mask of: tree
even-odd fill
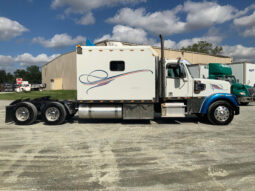
[[[213,44],[206,41],[200,41],[197,43],[192,44],[194,45],[190,45],[186,47],[184,47],[180,50],[186,51],[199,52],[207,54],[216,55],[221,55],[223,52],[223,48],[220,46],[215,46],[215,48]]]
[[[34,66],[31,66],[27,67],[26,72],[26,78],[29,82],[30,83],[41,83],[41,72],[38,66],[32,65]]]
[[[25,81],[28,81],[27,76],[27,71],[22,69],[16,69],[18,70],[14,71],[14,77],[17,78],[21,78]]]
[[[0,84],[7,82],[6,81],[6,74],[5,70],[0,70]]]
[[[12,74],[8,72],[6,75],[6,82],[9,83],[15,83],[15,78]]]
[[[25,69],[27,70],[19,69],[14,72],[15,79],[16,78],[22,78],[24,82],[25,81],[29,81],[28,82],[33,84],[36,83],[41,83],[41,72],[38,66],[32,65],[34,66],[30,66]]]

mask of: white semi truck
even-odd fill
[[[209,68],[208,64],[190,64],[192,65],[188,65],[189,70],[193,78],[199,78],[208,79],[209,77]]]
[[[47,124],[53,125],[62,124],[67,119],[78,113],[78,117],[84,119],[107,119],[140,120],[153,120],[156,113],[165,118],[184,117],[191,114],[196,114],[199,118],[208,119],[212,124],[219,125],[226,125],[230,123],[235,115],[239,114],[239,107],[236,99],[234,95],[230,94],[230,83],[225,81],[194,78],[191,75],[187,66],[189,63],[184,60],[166,60],[164,57],[164,41],[161,35],[161,60],[159,60],[159,55],[149,46],[82,46],[78,45],[76,50],[77,62],[77,101],[68,101],[52,100],[48,97],[32,100],[17,100],[6,107],[6,122],[14,121],[20,125],[26,125],[34,123],[38,116]]]
[[[233,63],[227,64],[231,67],[233,75],[234,75],[238,83],[239,83],[250,86],[255,87],[255,63],[243,62],[236,62],[238,63]]]

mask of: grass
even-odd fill
[[[63,100],[75,100],[77,96],[77,91],[75,90],[52,90],[48,91],[35,91],[29,92],[15,93],[17,92],[12,93],[8,93],[0,94],[0,100],[13,100],[22,99],[26,99],[28,98],[33,99],[46,96],[50,96],[52,99]]]

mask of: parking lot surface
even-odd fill
[[[95,121],[91,122],[74,120],[59,126],[47,126],[40,122],[30,126],[17,126],[13,124],[4,124],[5,112],[5,105],[9,104],[9,101],[0,101],[0,190],[105,190],[149,190],[153,191],[170,190],[246,190],[255,190],[255,105],[241,107],[241,114],[235,118],[231,125],[225,126],[214,126],[198,122],[196,118],[152,121],[148,123],[134,122]]]

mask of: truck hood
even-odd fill
[[[199,81],[207,86],[205,90],[201,91],[199,95],[202,94],[201,96],[207,96],[216,93],[231,93],[231,84],[227,81],[218,80],[208,79],[194,78],[194,80]]]
[[[255,90],[255,88],[251,87],[252,86],[245,85],[238,83],[232,83],[232,90],[233,94],[234,94],[240,97],[248,97],[254,94]]]
[[[237,89],[248,89],[253,87],[246,85],[245,85],[238,83],[232,83],[232,86]]]

